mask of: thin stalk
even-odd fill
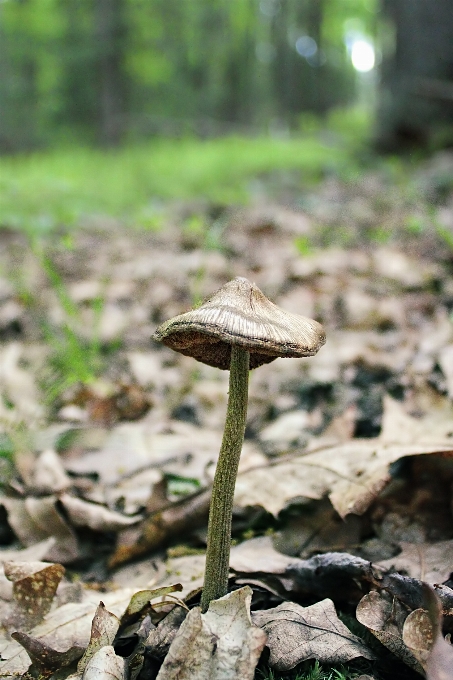
[[[213,484],[209,518],[204,586],[201,601],[202,612],[206,611],[211,601],[227,594],[228,582],[233,502],[235,485],[244,436],[246,421],[248,393],[249,351],[233,345],[231,352],[229,387],[229,395],[224,433]]]

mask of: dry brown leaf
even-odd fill
[[[442,636],[442,606],[439,598],[433,589],[426,584],[423,584],[423,598],[426,609],[417,609],[411,612],[405,620],[402,633],[403,641],[422,665],[426,673],[427,680],[451,680],[453,665],[453,646]]]
[[[113,646],[104,646],[96,652],[89,662],[83,674],[83,680],[124,680],[126,677],[126,659],[116,655]]]
[[[72,483],[64,468],[61,460],[57,453],[52,449],[47,449],[37,457],[32,474],[30,486],[34,494],[40,495],[57,493],[69,488]]]
[[[419,579],[431,584],[442,583],[448,579],[452,571],[453,559],[453,540],[430,543],[408,543],[404,542],[400,543],[401,552],[394,557],[377,563],[386,569],[402,572],[411,577]]]
[[[65,571],[64,566],[57,564],[49,564],[42,562],[4,562],[4,569],[5,575],[13,584],[13,597],[16,605],[16,609],[9,618],[8,627],[14,625],[15,629],[20,628],[30,629],[41,621],[46,614],[50,611],[58,586]]]
[[[55,538],[55,543],[48,551],[45,556],[46,560],[62,563],[72,562],[78,555],[78,548],[76,536],[57,509],[56,504],[58,499],[54,496],[36,498],[31,496],[24,499],[2,498],[1,502],[6,509],[9,523],[20,540],[26,546],[30,546],[49,537]]]
[[[289,556],[277,551],[274,547],[270,536],[263,536],[254,538],[232,547],[230,555],[230,567],[237,572],[250,573],[255,573],[259,572],[277,574],[285,574],[292,565],[297,567],[300,562],[299,558]]]
[[[398,616],[399,610],[397,601],[388,599],[376,591],[372,591],[364,596],[357,606],[356,615],[358,621],[364,625],[380,642],[405,663],[419,673],[423,673],[420,665],[414,655],[403,642],[401,630],[402,630],[403,621],[407,613],[405,610],[402,616]],[[400,625],[397,625],[398,618]]]
[[[141,518],[141,516],[129,517],[115,511],[109,509],[104,506],[86,501],[66,493],[60,496],[60,501],[68,514],[69,518],[74,526],[85,526],[97,531],[118,531],[128,526],[136,524]]]
[[[383,413],[380,440],[392,443],[397,442],[402,443],[432,444],[453,441],[453,406],[449,400],[441,399],[436,407],[431,409],[424,417],[416,418],[408,414],[403,404],[386,395],[383,401],[384,408]]]
[[[83,647],[74,645],[63,651],[57,650],[45,642],[37,639],[23,632],[14,632],[11,637],[16,641],[24,648],[32,663],[32,667],[38,671],[38,677],[47,677],[52,672],[68,666],[81,657],[83,653]]]
[[[112,645],[120,624],[119,618],[107,610],[102,601],[98,606],[92,621],[90,640],[88,645],[83,655],[78,664],[77,669],[79,673],[83,673],[89,663],[95,654],[104,646]]]
[[[171,644],[167,655],[157,677],[158,680],[253,680],[255,668],[266,641],[266,634],[252,623],[250,615],[251,589],[247,586],[212,602],[207,612],[203,615],[199,607],[192,609],[185,619]]]
[[[281,671],[290,670],[303,660],[315,658],[324,663],[343,663],[360,656],[371,660],[375,656],[358,637],[352,634],[337,616],[334,604],[330,599],[325,599],[306,608],[292,602],[285,602],[275,608],[252,613],[252,621],[265,631],[268,637],[266,645],[270,649],[269,665]]]
[[[29,631],[30,638],[48,648],[63,653],[73,647],[81,648],[79,656],[81,656],[89,642],[92,621],[99,602],[99,593],[86,593],[87,601],[80,603],[68,603],[47,614],[42,622]],[[31,663],[25,650],[18,642],[0,638],[0,676],[6,678],[23,674]],[[135,591],[129,588],[102,595],[105,605],[112,614],[121,617]]]
[[[142,615],[149,608],[151,608],[150,602],[158,598],[165,598],[165,596],[174,592],[180,592],[184,589],[181,584],[177,583],[169,586],[157,587],[159,588],[137,591],[132,597],[125,612],[121,618],[121,623],[122,627],[126,627],[136,620],[138,615]]]
[[[440,453],[453,453],[453,440],[429,444],[408,444],[387,443],[378,438],[372,439],[356,440],[278,462],[265,467],[256,468],[239,475],[236,482],[235,503],[243,507],[247,506],[260,505],[275,515],[291,500],[302,497],[313,499],[319,499],[328,495],[337,512],[343,517],[350,513],[361,514],[365,511],[390,480],[389,468],[392,463],[406,456]]]

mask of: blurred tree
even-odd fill
[[[378,140],[381,147],[390,150],[397,150],[409,146],[426,144],[440,133],[445,137],[437,142],[453,144],[453,0],[382,0],[383,21],[382,38],[384,57],[380,105],[378,115]]]
[[[96,83],[98,106],[98,112],[99,138],[102,143],[112,145],[120,142],[124,132],[125,126],[126,80],[124,69],[127,30],[125,14],[125,0],[95,0],[96,76]]]
[[[345,23],[353,16],[368,31],[373,19],[374,0],[0,0],[0,150],[12,151],[71,138],[108,144],[155,133],[212,135],[246,128],[256,130],[298,128],[302,112],[322,113],[334,106],[354,100],[356,77],[345,47]]]
[[[36,45],[35,24],[33,14],[33,3],[28,0],[21,0],[14,17],[8,17],[5,25],[4,17],[0,14],[0,100],[2,104],[0,119],[0,144],[7,150],[13,150],[17,148],[27,148],[36,137],[36,127],[38,123],[37,65],[34,56]],[[0,4],[0,12],[4,9]]]

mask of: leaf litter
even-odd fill
[[[451,493],[453,480],[452,327],[451,251],[435,225],[451,230],[453,195],[429,205],[434,158],[418,170],[420,194],[415,207],[403,191],[395,192],[386,171],[350,183],[334,178],[322,181],[301,203],[258,203],[242,209],[222,208],[213,222],[208,205],[169,206],[164,229],[154,232],[123,232],[121,225],[79,229],[69,250],[58,239],[41,242],[73,305],[66,304],[25,236],[4,228],[0,234],[0,384],[1,514],[0,549],[6,572],[0,580],[2,678],[26,674],[31,660],[34,677],[133,677],[218,677],[252,677],[267,635],[267,660],[275,670],[291,668],[308,657],[331,662],[361,657],[370,676],[393,677],[387,666],[400,663],[371,644],[361,628],[350,633],[334,612],[357,619],[405,665],[433,680],[451,677],[451,644],[443,637],[453,632]],[[210,492],[225,411],[228,375],[149,344],[157,324],[184,311],[236,275],[252,278],[283,309],[319,319],[327,328],[328,344],[312,359],[277,361],[252,373],[246,440],[236,489],[230,583],[234,603],[217,615],[220,630],[197,611]],[[188,214],[199,214],[218,233],[215,249],[206,249],[205,234],[189,234],[183,227]],[[65,337],[73,343],[76,357],[92,356],[91,374],[62,352]],[[181,601],[166,591],[150,606],[150,590],[170,587],[181,581]],[[416,233],[407,228],[414,210],[425,216],[426,228]],[[201,648],[188,657],[184,646],[192,638]],[[135,591],[143,594],[133,615],[129,607]],[[336,641],[345,638],[344,656],[335,657]],[[230,655],[230,641],[239,656]]]

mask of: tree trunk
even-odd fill
[[[114,145],[120,142],[125,128],[125,79],[123,71],[123,57],[125,44],[124,0],[96,0],[96,33],[98,60],[98,75],[99,137],[101,142],[107,145]]]
[[[378,111],[378,144],[385,150],[396,150],[416,145],[426,145],[436,134],[445,130],[453,121],[453,0],[381,0],[384,19],[382,35],[383,51],[382,81]]]

